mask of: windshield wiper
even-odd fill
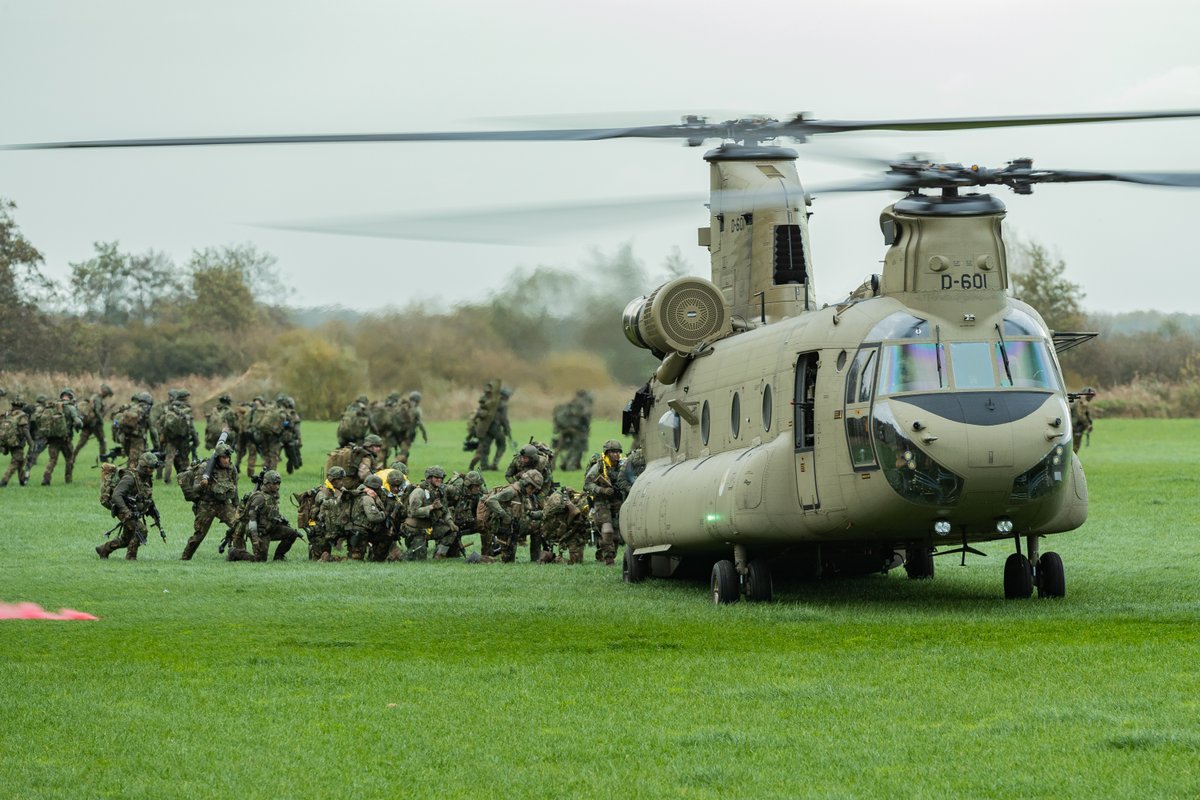
[[[1003,363],[1009,383],[1010,387],[1015,385],[1011,371],[1005,343],[999,323],[995,325],[999,340],[999,345]]]
[[[935,335],[936,339],[935,348],[935,353],[939,382],[939,388],[945,388],[945,383],[943,379],[943,374],[941,354],[942,347],[940,341],[940,325],[935,325]]]

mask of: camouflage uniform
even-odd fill
[[[587,436],[590,425],[591,409],[591,394],[581,389],[572,400],[556,407],[554,411],[555,449],[561,455],[560,466],[563,470],[580,470],[583,457],[587,449]]]
[[[128,465],[136,465],[146,446],[146,437],[150,427],[150,415],[153,405],[153,399],[148,393],[142,392],[132,396],[131,402],[121,406],[113,413],[114,438],[118,438]]]
[[[294,398],[285,395],[282,402],[284,409],[284,427],[280,440],[286,459],[286,471],[291,474],[302,466],[302,444],[301,424],[302,420],[297,410]]]
[[[540,512],[542,520],[542,536],[545,543],[567,551],[569,555],[568,564],[578,564],[582,562],[584,549],[589,534],[587,497],[581,493],[566,487],[562,487],[550,494]],[[550,547],[543,555],[543,561],[550,561],[544,556],[549,555]]]
[[[378,471],[382,464],[382,440],[377,434],[369,434],[365,439],[362,446],[355,446],[352,451],[350,467],[347,471],[347,477],[346,482],[347,488],[355,488],[365,481],[366,477]]]
[[[533,469],[522,474],[518,482],[499,489],[488,494],[483,501],[489,512],[486,529],[489,551],[484,554],[489,556],[498,552],[501,562],[514,562],[519,535],[519,529],[529,498],[543,486],[542,475]]]
[[[47,444],[48,462],[42,476],[42,485],[50,485],[53,472],[61,452],[65,460],[64,482],[69,484],[72,480],[75,460],[72,440],[75,430],[82,428],[82,420],[74,403],[74,392],[68,388],[61,391],[57,402],[48,402],[39,412],[39,425],[42,436]]]
[[[361,395],[348,405],[343,413],[337,429],[337,435],[339,447],[349,446],[355,442],[362,441],[371,430],[370,416],[368,405],[368,399],[365,395]]]
[[[334,466],[327,471],[326,481],[314,490],[314,510],[305,527],[309,545],[309,560],[331,561],[333,547],[341,533],[343,525],[338,509],[342,493],[342,485],[345,474],[344,468]]]
[[[190,393],[187,389],[173,389],[174,399],[167,404],[158,418],[158,443],[163,448],[162,467],[162,480],[167,483],[171,482],[172,466],[178,474],[187,469],[191,461],[190,454],[195,454],[199,439],[195,426],[192,408],[188,400]]]
[[[1078,453],[1083,442],[1085,434],[1089,434],[1093,427],[1093,423],[1090,411],[1090,399],[1095,396],[1095,391],[1090,387],[1086,387],[1070,404],[1071,422],[1073,441],[1073,452]]]
[[[487,490],[482,473],[470,470],[466,475],[456,475],[455,479],[444,485],[444,490],[446,501],[450,508],[450,515],[458,529],[456,544],[450,547],[447,557],[456,557],[462,555],[465,548],[461,544],[462,538],[470,534],[480,532],[476,517],[478,504]]]
[[[266,471],[261,488],[250,495],[238,523],[234,538],[234,546],[228,555],[231,561],[244,560],[267,561],[270,541],[279,541],[273,560],[284,560],[285,555],[297,539],[298,534],[279,513],[279,491],[281,476],[276,471]],[[246,535],[251,539],[253,554],[248,553],[243,546]]]
[[[205,448],[211,450],[215,447],[222,431],[229,431],[226,442],[236,453],[238,449],[238,427],[237,414],[232,406],[232,398],[227,394],[221,394],[216,405],[206,414],[205,437]]]
[[[290,419],[290,411],[286,406],[286,396],[279,394],[272,405],[265,405],[255,411],[251,426],[258,453],[263,457],[263,469],[270,471],[276,470],[279,464],[284,434]]]
[[[511,425],[508,416],[508,402],[511,392],[507,387],[499,390],[500,400],[495,413],[487,429],[479,438],[478,444],[470,465],[471,470],[478,465],[481,470],[497,470],[499,461],[506,450],[508,441],[512,438]],[[488,456],[493,444],[495,445],[495,452],[489,465]],[[480,398],[480,406],[482,410],[487,394]],[[477,417],[481,412],[477,410]]]
[[[616,546],[616,527],[618,523],[620,507],[629,488],[622,469],[623,463],[620,457],[622,446],[615,440],[608,440],[604,446],[604,456],[589,469],[585,478],[584,491],[589,495],[594,512],[594,520],[600,531],[600,542],[597,553],[598,558],[602,557],[607,565],[615,564]]]
[[[237,421],[237,458],[234,466],[240,470],[243,459],[247,459],[247,474],[252,476],[255,471],[258,452],[257,440],[253,428],[253,421],[257,411],[265,406],[265,400],[260,396],[256,396],[248,403],[243,403],[236,409],[235,414]]]
[[[101,384],[99,392],[92,395],[86,403],[81,407],[82,432],[74,448],[73,454],[76,459],[90,438],[97,438],[100,453],[104,453],[107,449],[105,430],[105,422],[106,400],[113,395],[112,389],[106,384]]]
[[[199,499],[193,502],[194,524],[194,533],[188,540],[181,556],[182,560],[190,560],[208,533],[214,520],[218,519],[231,529],[236,525],[238,496],[237,483],[239,474],[232,464],[233,449],[226,444],[219,444],[214,451],[215,459],[210,479],[205,479],[202,470],[194,476],[195,485],[199,491]]]
[[[158,512],[152,497],[154,473],[158,463],[157,457],[151,452],[140,455],[135,469],[128,469],[118,481],[112,492],[112,515],[121,521],[119,533],[95,549],[100,558],[106,559],[118,549],[127,548],[126,560],[136,560],[141,542],[146,539],[147,531],[144,516],[157,518]]]
[[[360,560],[365,557],[368,546],[380,541],[386,534],[385,522],[387,517],[382,501],[377,494],[383,483],[376,475],[370,474],[360,487],[351,491],[351,497],[346,533],[348,537],[348,550],[350,558]]]
[[[425,470],[425,479],[414,488],[407,501],[407,516],[404,521],[403,532],[407,547],[406,560],[426,560],[428,552],[428,543],[431,538],[438,543],[434,558],[445,558],[458,538],[458,530],[450,513],[450,508],[443,487],[445,472],[441,467],[433,466]]]
[[[0,418],[0,451],[11,455],[10,463],[0,480],[0,487],[6,487],[15,471],[21,487],[29,481],[25,466],[27,450],[33,446],[29,417],[25,411],[22,399],[18,394],[11,398],[11,410]]]
[[[406,398],[401,400],[396,409],[393,424],[396,430],[397,444],[399,451],[399,459],[407,463],[416,434],[420,432],[423,442],[428,443],[427,431],[423,422],[423,412],[419,405],[422,398],[421,392],[413,391]]]

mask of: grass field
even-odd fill
[[[1091,489],[1091,518],[1082,530],[1047,540],[1067,564],[1065,600],[1003,601],[1001,564],[1011,545],[991,545],[989,558],[939,559],[936,580],[910,583],[902,573],[861,580],[778,585],[775,604],[713,607],[703,585],[655,581],[632,587],[588,556],[585,566],[313,563],[228,564],[214,552],[222,532],[215,528],[192,563],[177,561],[192,519],[176,488],[156,488],[171,542],[165,547],[154,534],[137,563],[98,560],[92,550],[111,521],[96,501],[96,475],[82,457],[76,485],[0,489],[0,601],[71,607],[99,615],[100,622],[0,622],[0,798],[552,797],[1200,797],[1200,484],[1195,463],[1200,421],[1104,420],[1082,455]],[[414,464],[465,468],[460,423],[430,426],[436,446],[416,450]],[[314,485],[334,427],[306,422],[306,466],[301,477],[285,477],[284,493]],[[539,425],[517,425],[518,435],[549,433]]]

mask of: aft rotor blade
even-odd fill
[[[1200,116],[1200,110],[1188,110],[1052,115],[1037,115],[932,119],[856,121],[809,120],[801,116],[780,125],[786,134],[802,136],[812,134],[848,132],[868,130],[927,131],[954,130],[980,128],[1033,126],[1195,117]]]
[[[1115,181],[1135,183],[1139,184],[1182,187],[1200,187],[1200,172],[1103,172],[1051,170],[1040,182]]]

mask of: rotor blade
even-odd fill
[[[1200,110],[1150,112],[934,119],[927,120],[826,121],[806,119],[801,115],[787,122],[758,118],[711,123],[699,120],[670,125],[567,129],[351,134],[270,135],[122,139],[32,143],[0,145],[4,150],[195,146],[263,144],[490,141],[587,141],[621,138],[684,139],[691,145],[712,139],[757,141],[782,137],[804,138],[816,134],[868,130],[924,131],[1174,118],[1200,116]]]
[[[846,132],[865,130],[932,131],[982,128],[1069,124],[1175,118],[1200,117],[1200,110],[1183,110],[1054,115],[1039,115],[961,118],[898,120],[852,121],[826,121],[805,119],[801,114],[789,122],[781,123],[780,127],[785,135],[793,133],[799,136],[812,134]]]
[[[1047,177],[1039,178],[1039,182],[1118,181],[1149,185],[1184,187],[1200,187],[1200,172],[1101,172],[1049,170]]]
[[[808,187],[809,193],[814,196],[831,193],[852,192],[883,191],[909,191],[916,187],[911,176],[887,174],[851,181],[812,185]]]

